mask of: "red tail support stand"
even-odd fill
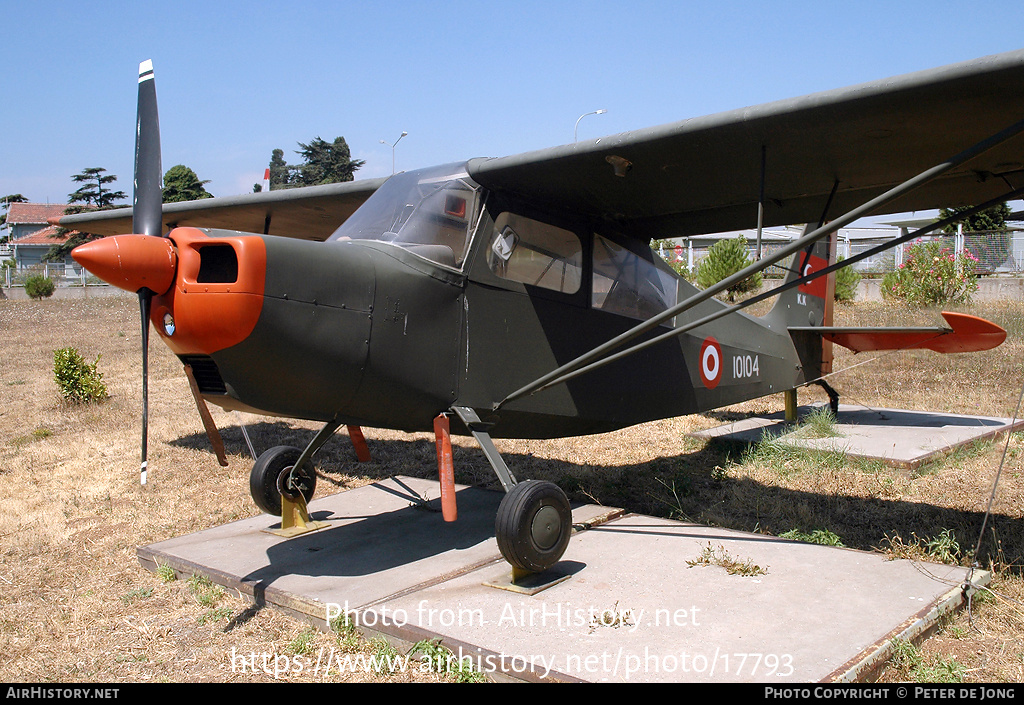
[[[434,423],[441,494],[442,514],[445,522],[454,522],[457,518],[457,507],[455,494],[453,457],[450,436],[450,426],[448,418],[445,414],[441,414],[434,418]]]
[[[371,458],[366,442],[360,427],[350,425],[346,427],[357,456],[357,459],[361,462],[369,462]]]

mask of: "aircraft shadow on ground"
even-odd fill
[[[341,521],[346,523],[274,544],[266,551],[267,565],[244,576],[243,580],[262,590],[284,575],[302,575],[314,577],[354,577],[381,574],[391,569],[427,560],[447,551],[469,549],[493,537],[494,515],[501,497],[497,492],[473,493],[472,497],[464,491],[457,493],[461,513],[457,522],[445,523],[434,502],[429,510],[411,504],[400,509],[367,516],[338,516],[329,511],[311,511],[311,518],[320,521]],[[268,528],[274,524],[274,518],[266,516]],[[429,575],[431,568],[428,564],[424,569],[424,575]]]
[[[902,469],[877,470],[879,491],[871,496],[806,491],[759,482],[753,478],[731,476],[723,470],[743,451],[739,443],[710,440],[699,450],[637,464],[588,465],[518,453],[506,453],[503,457],[517,479],[545,479],[558,483],[574,502],[618,507],[633,512],[723,528],[776,536],[794,529],[804,532],[826,529],[839,537],[845,547],[870,551],[914,544],[924,545],[950,531],[962,555],[973,552],[983,525],[984,513],[885,496],[892,479],[906,477]],[[319,474],[318,497],[348,487],[348,478],[357,477],[378,481],[395,476],[437,479],[436,452],[432,439],[411,437],[407,440],[369,440],[371,462],[358,463],[348,437],[341,431],[315,456]],[[459,522],[447,525],[436,515],[437,531],[431,530],[422,545],[411,545],[406,558],[414,560],[479,543],[492,535],[494,514],[501,497],[500,488],[482,452],[472,444],[453,447],[457,482],[496,490],[488,507],[460,507]],[[1024,567],[1024,517],[993,513],[987,520],[978,563],[985,568],[992,562],[1018,572]],[[314,432],[279,421],[246,426],[257,453],[275,445],[304,446]],[[413,507],[375,517],[382,541],[393,535],[393,529],[424,511]],[[228,453],[245,458],[247,473],[252,461],[238,425],[221,429]],[[172,445],[209,451],[209,440],[201,433],[178,438]],[[287,550],[302,552],[314,549],[292,539]],[[323,533],[343,541],[344,526]],[[972,505],[984,508],[987,496],[973,498]],[[436,509],[439,491],[430,496]],[[404,541],[411,536],[398,532]]]

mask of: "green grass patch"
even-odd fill
[[[890,668],[893,672],[893,676],[900,682],[954,683],[963,682],[965,674],[965,668],[953,658],[946,659],[934,657],[926,658],[918,646],[907,640],[901,639],[895,639],[892,644],[893,652],[890,658]]]
[[[817,529],[810,532],[804,532],[798,529],[793,529],[789,531],[779,535],[780,538],[808,543],[831,546],[842,547],[844,546],[839,536],[826,529]]]
[[[208,577],[196,574],[189,578],[187,584],[190,591],[199,603],[206,607],[214,607],[224,595],[224,591],[222,587],[213,583]]]

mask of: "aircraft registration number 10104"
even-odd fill
[[[733,366],[733,375],[734,379],[750,378],[759,376],[759,355],[739,355],[733,356],[732,364]]]

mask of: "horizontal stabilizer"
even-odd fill
[[[911,349],[926,349],[941,353],[974,352],[988,350],[998,346],[1006,339],[1006,331],[994,323],[972,315],[950,312],[941,312],[949,327],[790,327],[789,331],[802,331],[818,333],[824,338],[856,352]]]

